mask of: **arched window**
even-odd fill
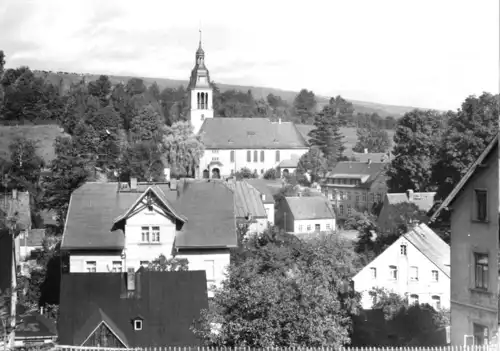
[[[276,162],[280,162],[280,150],[276,150]]]
[[[201,96],[199,92],[197,94],[197,109],[200,109],[201,107]]]
[[[260,161],[263,162],[264,162],[264,151],[261,151],[260,154]]]
[[[232,150],[230,152],[230,162],[233,163],[235,162],[235,152],[236,151]]]
[[[254,153],[254,162],[258,162],[258,151],[255,150]]]
[[[205,109],[208,109],[209,107],[209,93],[205,93]]]

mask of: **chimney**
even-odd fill
[[[366,148],[364,148],[364,154],[368,154],[368,149]]]
[[[409,189],[406,192],[408,199],[409,202],[413,202],[414,194],[413,190]]]
[[[164,168],[164,175],[167,182],[170,181],[171,174],[170,173],[170,168]]]
[[[130,180],[130,186],[131,190],[137,190],[137,178],[135,177],[131,177]]]
[[[127,273],[127,290],[130,291],[134,291],[135,289],[135,272],[134,268],[128,268]]]
[[[18,197],[17,196],[18,192],[17,189],[12,189],[12,199],[17,200]]]

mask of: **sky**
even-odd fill
[[[484,92],[499,93],[499,0],[257,0],[247,1],[225,0],[187,0],[183,1],[141,0],[0,0],[0,49],[7,55],[7,67],[28,66],[32,69],[88,73],[181,79],[188,79],[194,64],[201,25],[205,60],[213,81],[220,83],[269,87],[296,91],[305,88],[323,96],[341,95],[349,99],[415,107],[456,110],[467,96]]]

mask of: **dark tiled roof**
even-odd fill
[[[256,188],[249,184],[244,181],[238,181],[234,182],[222,182],[225,184],[234,192],[235,214],[237,218],[246,218],[249,214],[253,217],[260,218],[266,218],[267,214],[265,209],[261,198],[261,194]]]
[[[283,186],[282,180],[269,180],[253,178],[251,179],[246,179],[245,181],[257,189],[261,193],[265,195],[264,204],[274,204],[274,195],[278,194],[280,190]]]
[[[199,181],[190,181],[187,186],[183,186],[177,191],[171,191],[168,185],[155,185],[151,187],[154,192],[182,221],[187,218],[187,222],[182,226],[182,230],[176,236],[176,245],[180,247],[231,247],[236,245],[236,236],[233,195],[231,191],[221,184],[215,182]],[[73,192],[70,203],[61,247],[66,250],[77,249],[87,250],[104,249],[123,249],[125,242],[123,230],[112,230],[114,222],[126,213],[131,207],[144,193],[150,187],[139,185],[137,191],[126,190],[118,192],[118,183],[87,183]]]
[[[441,270],[446,276],[450,277],[450,247],[431,229],[427,225],[422,223],[410,230],[408,233],[404,234],[404,237],[411,243]]]
[[[465,187],[469,180],[474,174],[480,165],[487,159],[490,154],[494,152],[498,156],[499,139],[499,135],[497,134],[488,145],[482,153],[477,159],[470,167],[462,178],[459,182],[431,217],[430,220],[432,222],[438,217],[440,212],[444,209],[451,205],[462,189]]]
[[[101,322],[105,322],[118,338],[124,342],[126,347],[191,346],[200,345],[200,341],[195,336],[190,329],[191,324],[200,317],[200,310],[208,308],[205,271],[173,272],[151,272],[141,269],[135,274],[140,276],[140,280],[136,280],[136,293],[140,292],[137,296],[126,298],[127,273],[81,273],[63,274],[61,282],[60,305],[60,313],[58,323],[59,343],[66,345],[81,345]],[[143,318],[143,328],[139,331],[134,331],[132,321],[138,317]]]
[[[286,197],[286,200],[294,217],[294,220],[322,219],[336,218],[333,210],[327,199],[321,196],[301,196],[299,197]]]
[[[235,212],[234,205],[234,197],[233,192],[219,181],[199,181],[191,180],[182,182],[178,187],[179,197],[175,204],[178,209],[187,216],[188,220],[183,226],[181,230],[176,237],[175,244],[178,248],[189,247],[237,247]]]
[[[206,118],[200,130],[201,139],[206,148],[211,149],[285,149],[308,148],[307,143],[292,122],[272,122],[266,118]]]
[[[27,338],[52,338],[57,336],[56,324],[54,320],[49,319],[37,312],[30,313],[25,316],[21,316],[21,312],[19,310],[23,310],[22,306],[18,306],[18,321],[19,323],[16,329],[16,339]],[[3,336],[4,333],[2,324],[0,322],[0,332]]]
[[[436,194],[435,192],[413,192],[413,200],[410,202],[413,203],[421,210],[426,212],[430,210],[434,203],[434,198]],[[387,195],[388,201],[390,205],[396,205],[402,203],[410,203],[409,199],[406,193],[388,193]]]

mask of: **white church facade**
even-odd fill
[[[261,176],[266,170],[286,164],[296,164],[298,159],[309,150],[308,144],[292,122],[273,122],[266,118],[249,118],[239,117],[235,118],[221,117],[214,117],[213,102],[213,92],[210,79],[209,72],[205,65],[205,54],[200,40],[199,47],[196,53],[196,64],[192,71],[188,88],[190,96],[190,120],[195,134],[198,134],[205,147],[204,154],[200,161],[198,176],[206,178],[217,178],[230,176],[243,168],[247,168]],[[280,167],[283,173],[289,173],[287,167]]]

